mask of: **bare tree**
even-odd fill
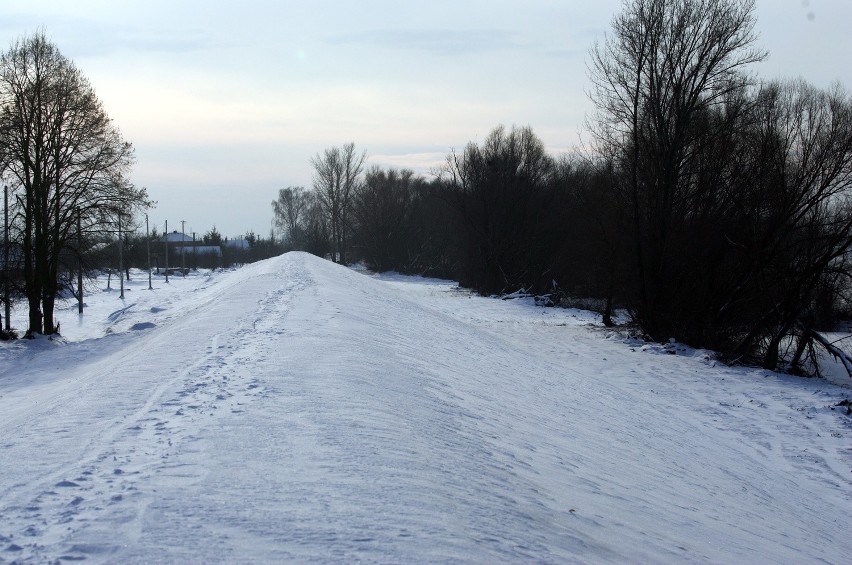
[[[742,256],[732,296],[742,299],[733,303],[750,314],[749,331],[741,335],[735,350],[738,355],[762,354],[764,367],[775,369],[779,361],[779,346],[787,337],[796,334],[802,339],[812,339],[819,318],[814,310],[826,288],[830,294],[848,285],[851,276],[848,257],[852,243],[852,99],[839,85],[825,92],[799,80],[791,82],[767,84],[757,93],[751,147],[753,173],[748,187],[738,187],[741,223],[748,227],[733,234],[735,244],[749,251]],[[745,301],[753,308],[742,308]],[[730,307],[726,306],[720,313],[725,314]]]
[[[542,142],[529,127],[506,129],[501,126],[494,129],[480,147],[470,142],[461,155],[450,154],[440,176],[446,184],[448,197],[462,219],[465,235],[463,244],[467,257],[461,283],[485,294],[509,291],[545,285],[549,282],[548,231],[554,225],[548,220],[548,191],[555,168],[553,160],[547,153]]]
[[[304,235],[304,250],[320,257],[324,257],[332,252],[333,247],[332,243],[330,230],[328,226],[328,220],[322,205],[313,191],[306,191],[308,202],[303,220],[302,231]]]
[[[624,195],[618,190],[620,171],[614,167],[612,161],[592,155],[578,153],[560,158],[557,163],[555,205],[558,211],[558,230],[554,234],[553,243],[558,260],[554,266],[553,279],[559,283],[552,302],[595,309],[601,313],[603,323],[608,327],[614,325],[613,314],[623,295],[627,274],[624,266],[629,255],[632,235],[628,228],[629,207],[624,204]]]
[[[77,231],[78,222],[84,232],[96,232],[108,227],[110,215],[104,210],[118,210],[127,215],[149,203],[145,190],[135,188],[126,178],[134,159],[132,146],[124,141],[102,106],[88,80],[41,32],[18,40],[0,59],[0,136],[2,151],[1,168],[17,183],[15,224],[24,248],[25,291],[29,304],[29,333],[54,333],[54,300],[59,291],[63,254],[75,250],[74,243],[81,238]]]
[[[405,271],[412,254],[409,252],[413,227],[412,215],[415,192],[422,182],[411,170],[402,170],[390,169],[386,171],[374,166],[366,174],[356,193],[353,205],[353,214],[355,226],[355,237],[359,246],[359,251],[370,268],[380,271],[395,269]]]
[[[706,130],[694,126],[708,110],[723,106],[750,83],[744,71],[748,65],[761,60],[766,55],[752,47],[755,41],[754,0],[632,0],[612,21],[612,33],[602,45],[596,45],[591,51],[589,72],[593,85],[591,96],[598,110],[590,123],[601,153],[615,158],[626,171],[624,189],[630,203],[634,235],[637,294],[636,314],[645,331],[660,338],[673,331],[672,312],[668,312],[667,299],[675,266],[669,253],[673,227],[689,204],[691,180],[687,172],[699,153],[697,149],[707,138],[697,139],[697,133],[707,134]]]
[[[283,188],[279,190],[278,198],[272,202],[274,225],[285,234],[283,238],[286,246],[293,249],[301,249],[303,245],[304,234],[303,230],[305,218],[308,212],[311,198],[305,189],[299,186]]]
[[[350,220],[349,213],[353,195],[366,158],[366,152],[357,153],[353,142],[340,147],[332,147],[311,159],[311,164],[314,169],[313,186],[317,197],[328,217],[333,247],[332,257],[335,262],[346,263],[347,241]]]

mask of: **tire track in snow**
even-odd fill
[[[161,484],[191,486],[202,478],[206,469],[191,457],[211,418],[243,411],[254,399],[267,393],[257,381],[239,370],[251,356],[245,353],[241,342],[271,307],[284,314],[288,289],[279,289],[258,302],[250,293],[242,299],[248,308],[235,319],[227,319],[227,313],[240,310],[229,305],[216,309],[223,293],[217,292],[194,307],[195,314],[189,314],[151,332],[138,352],[132,340],[119,355],[90,367],[81,367],[42,412],[49,425],[33,429],[25,423],[10,426],[13,433],[31,437],[56,432],[55,428],[68,430],[84,419],[85,406],[119,399],[122,391],[114,390],[99,398],[120,356],[131,367],[124,379],[148,379],[133,402],[125,402],[132,411],[117,421],[102,420],[92,426],[92,435],[86,445],[70,451],[76,455],[62,457],[63,463],[0,496],[0,544],[6,555],[17,560],[89,559],[108,558],[126,544],[136,541],[144,528],[144,516]],[[171,350],[165,357],[166,379],[151,379],[145,361]],[[179,338],[192,324],[192,344]],[[206,335],[207,347],[196,345]],[[227,330],[210,334],[211,330],[225,326]]]
[[[125,524],[124,530],[135,528],[126,524],[138,520],[147,505],[140,495],[139,486],[168,461],[172,450],[192,440],[187,427],[179,427],[162,413],[170,406],[176,406],[175,417],[210,404],[207,393],[211,369],[216,366],[216,348],[210,346],[207,354],[155,387],[142,405],[118,425],[109,427],[92,442],[95,451],[85,450],[76,462],[39,478],[43,491],[33,498],[4,508],[2,513],[8,521],[26,524],[9,546],[23,558],[48,558],[42,551],[73,535],[78,522],[89,522],[92,515],[107,513],[113,523]],[[72,544],[64,558],[107,552],[116,548],[91,544]],[[178,403],[163,399],[164,394],[178,387]],[[38,538],[38,544],[25,544],[25,538]],[[133,501],[130,508],[116,508],[129,500]],[[220,396],[228,392],[220,386]],[[115,536],[100,536],[105,540]]]

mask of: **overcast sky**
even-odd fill
[[[484,138],[495,125],[530,125],[554,154],[575,147],[581,140],[584,116],[592,110],[587,95],[586,59],[590,45],[603,37],[622,0],[350,1],[120,0],[2,0],[0,32],[6,50],[20,35],[42,28],[59,49],[83,70],[126,139],[135,145],[137,160],[132,181],[148,190],[159,205],[149,213],[152,224],[175,226],[186,219],[187,231],[206,232],[215,224],[223,234],[234,237],[250,229],[266,237],[271,227],[271,203],[280,187],[311,184],[310,158],[325,148],[351,141],[368,152],[370,164],[412,168],[425,174],[451,150]],[[758,0],[759,46],[770,51],[770,59],[756,70],[763,78],[801,77],[823,88],[838,80],[852,90],[851,0]]]

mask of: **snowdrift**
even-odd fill
[[[86,560],[90,562],[376,561],[709,562],[844,562],[852,552],[852,429],[845,411],[834,407],[849,391],[823,381],[796,379],[762,371],[714,366],[700,355],[656,355],[601,331],[590,313],[535,308],[528,302],[475,298],[446,282],[400,277],[371,277],[298,252],[233,271],[156,282],[153,292],[141,280],[133,283],[124,302],[113,292],[94,292],[81,319],[70,304],[61,321],[67,340],[15,343],[0,351],[0,561]]]

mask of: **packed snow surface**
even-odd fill
[[[827,382],[717,364],[703,352],[640,343],[602,329],[592,313],[534,307],[527,299],[507,301],[475,297],[448,282],[358,273],[305,254],[293,253],[236,270],[154,280],[151,291],[145,273],[137,273],[122,299],[100,279],[81,318],[71,302],[58,313],[64,338],[6,343],[0,351],[0,562],[262,562],[279,561],[456,562],[848,562],[852,553],[852,421],[839,404],[851,391]]]

